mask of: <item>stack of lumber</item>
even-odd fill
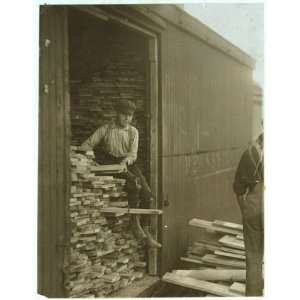
[[[137,127],[139,134],[139,157],[145,172],[148,146],[147,136],[148,126],[147,120],[149,116],[147,98],[146,73],[144,59],[144,53],[137,50],[130,46],[124,36],[120,35],[111,36],[101,43],[99,51],[103,51],[105,47],[105,59],[102,61],[101,55],[95,58],[94,64],[90,66],[90,70],[85,70],[84,74],[80,77],[80,72],[72,75],[71,86],[71,113],[72,145],[79,145],[91,135],[97,128],[105,123],[110,122],[115,116],[114,106],[117,101],[128,100],[133,101],[137,107],[133,122],[133,126]]]
[[[243,238],[243,229],[242,225],[229,222],[226,222],[217,220],[213,222],[199,219],[192,219],[189,223],[190,226],[201,228],[211,232],[215,232],[220,235],[217,241],[198,241],[188,248],[187,256],[180,259],[183,261],[189,262],[200,265],[207,265],[211,267],[219,267],[241,269],[246,269],[245,256],[245,248]]]
[[[69,263],[65,268],[66,277],[65,286],[70,297],[99,297],[108,295],[113,292],[130,284],[135,280],[143,277],[146,270],[146,260],[144,247],[135,240],[130,230],[128,214],[105,214],[101,212],[101,208],[108,207],[128,207],[127,194],[123,191],[125,180],[109,176],[98,175],[92,172],[96,165],[93,159],[93,152],[81,152],[76,146],[71,146],[71,174],[72,178],[71,195],[69,204],[71,225],[70,256]]]
[[[243,227],[239,224],[217,220],[213,222],[199,219],[192,219],[189,223],[190,226],[201,228],[206,231],[211,233],[215,233],[216,240],[209,240],[203,239],[193,243],[187,250],[186,256],[180,258],[184,266],[189,266],[189,269],[181,270],[175,270],[171,273],[166,273],[162,281],[170,283],[204,292],[210,295],[223,296],[240,296],[245,294],[245,283],[246,273],[245,250],[243,238]]]

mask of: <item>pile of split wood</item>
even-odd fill
[[[126,210],[128,206],[127,195],[124,191],[125,180],[109,176],[98,175],[100,168],[93,160],[93,152],[82,152],[75,146],[71,146],[71,152],[72,180],[71,195],[69,204],[71,228],[70,251],[69,259],[65,263],[65,284],[69,297],[100,297],[105,296],[119,289],[127,286],[137,279],[142,278],[146,271],[145,247],[137,242],[130,231],[129,221],[129,215],[122,212],[102,212],[102,209],[116,208],[121,207]]]
[[[179,270],[175,270],[171,273],[166,273],[163,278],[163,281],[173,284],[201,291],[208,295],[221,296],[245,296],[246,261],[245,263],[245,249],[243,237],[243,229],[242,225],[234,223],[217,220],[212,222],[198,219],[192,219],[189,223],[190,226],[201,228],[210,233],[215,233],[215,239],[207,239],[199,240],[187,249],[187,255],[181,259],[185,266],[189,266],[189,269]]]

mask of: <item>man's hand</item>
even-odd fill
[[[244,206],[244,195],[236,195],[237,199],[241,212],[243,212]]]

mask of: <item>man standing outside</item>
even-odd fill
[[[254,144],[249,147],[243,154],[240,160],[235,176],[233,187],[235,193],[242,213],[244,237],[246,256],[246,296],[263,296],[263,261],[264,239],[263,200],[264,177],[263,156],[263,150],[264,138],[262,133],[257,139]]]
[[[137,158],[139,135],[138,130],[134,127],[131,124],[136,107],[133,102],[124,100],[118,102],[115,108],[117,113],[116,120],[97,129],[81,146],[82,149],[87,150],[93,149],[97,146],[94,152],[96,160],[100,165],[111,164],[121,164],[126,166],[127,171],[119,176],[127,180],[125,188],[128,194],[129,206],[132,208],[149,208],[154,199],[153,195],[149,186],[141,172],[135,163]],[[150,221],[145,215],[144,222],[144,228],[142,228],[139,215],[132,215],[131,221],[132,223],[132,230],[135,236],[139,240],[146,240],[148,247],[160,248],[161,244],[154,240],[149,231]]]

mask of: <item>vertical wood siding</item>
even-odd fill
[[[68,219],[66,201],[68,199],[69,183],[69,107],[68,80],[67,25],[66,8],[53,6],[49,7],[41,7],[40,22],[40,92],[39,115],[39,171],[38,236],[38,292],[49,297],[60,297],[64,295],[63,284],[63,265],[66,235],[68,231],[66,225]]]
[[[187,247],[189,235],[188,221],[194,217],[212,220],[217,218],[236,222],[240,221],[240,215],[232,189],[232,182],[235,169],[241,152],[247,145],[251,137],[251,106],[252,70],[236,61],[230,57],[170,24],[162,34],[161,58],[162,75],[162,177],[163,193],[169,200],[171,204],[164,209],[163,222],[163,236],[162,273],[174,267]]]

